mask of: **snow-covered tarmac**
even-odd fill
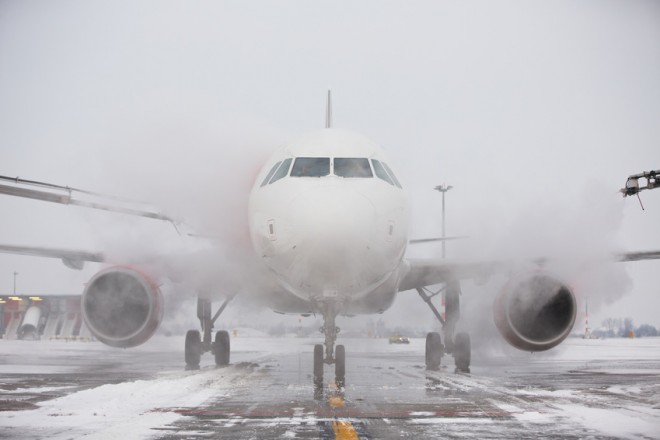
[[[216,369],[207,354],[199,371],[183,371],[182,338],[157,337],[135,350],[117,350],[95,343],[52,341],[0,341],[0,438],[38,439],[234,438],[351,438],[447,438],[660,438],[660,338],[594,340],[568,339],[558,351],[533,354],[475,356],[471,375],[456,374],[451,367],[428,373],[423,367],[424,340],[412,339],[410,345],[389,345],[387,340],[343,339],[347,352],[347,385],[343,391],[329,386],[315,391],[311,381],[312,346],[318,339],[237,337],[232,339],[232,365]],[[327,366],[326,375],[330,383],[332,368]]]

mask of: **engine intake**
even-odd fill
[[[569,334],[575,322],[577,310],[576,299],[571,289],[556,278],[542,272],[536,272],[530,275],[514,278],[508,282],[496,299],[494,310],[494,319],[499,331],[508,342],[515,347],[527,351],[542,351],[550,349],[561,343]]]
[[[160,324],[163,314],[163,304],[162,295],[157,285],[145,275],[133,269],[125,267],[112,267],[96,274],[88,283],[83,293],[82,300],[82,312],[85,323],[94,336],[103,343],[115,347],[125,348],[137,346],[147,341],[155,332]]]

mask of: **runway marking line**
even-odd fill
[[[359,440],[359,437],[352,423],[348,421],[336,420],[332,422],[332,428],[335,436],[335,440]],[[328,399],[329,406],[334,409],[339,408],[343,408],[346,404],[342,395],[338,395],[330,395]],[[334,383],[330,383],[328,388],[336,393],[340,388]]]
[[[343,398],[340,396],[331,396],[329,399],[329,405],[333,408],[345,407],[345,402]]]
[[[359,440],[357,433],[351,422],[345,421],[333,421],[332,425],[335,436],[335,440]]]

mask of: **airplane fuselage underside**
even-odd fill
[[[268,306],[277,313],[288,314],[315,314],[321,312],[321,304],[326,304],[331,303],[339,312],[339,314],[347,316],[366,314],[372,314],[381,313],[388,309],[393,304],[397,291],[393,276],[392,282],[388,281],[384,283],[379,287],[361,297],[352,299],[345,296],[332,298],[324,298],[316,300],[304,299],[285,290],[280,290],[272,292],[268,295]]]

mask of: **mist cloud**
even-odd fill
[[[34,206],[34,202],[1,199],[0,242],[106,250],[119,258],[147,258],[151,250],[173,257],[189,255],[193,266],[220,274],[249,272],[237,250],[245,240],[246,191],[268,151],[302,132],[323,127],[325,90],[333,88],[335,126],[359,131],[388,149],[394,169],[413,199],[413,236],[438,236],[440,228],[440,196],[431,188],[444,182],[455,186],[447,195],[447,232],[453,235],[470,235],[470,242],[449,244],[450,257],[477,258],[556,256],[569,262],[554,269],[571,278],[583,262],[619,250],[659,248],[657,195],[649,192],[644,215],[633,200],[621,200],[616,193],[628,174],[659,166],[660,62],[660,7],[654,2],[538,2],[420,2],[406,5],[396,2],[291,2],[285,5],[215,2],[70,2],[50,3],[3,2],[0,8],[0,156],[3,173],[143,199],[190,223],[196,231],[218,235],[222,244],[216,251],[183,241],[168,228],[64,207]],[[625,290],[641,319],[654,319],[656,269],[640,264],[631,287],[624,265],[605,266],[584,273],[576,280],[604,304],[614,303]],[[32,292],[77,292],[96,269],[93,264],[82,273],[65,272],[60,263],[4,256],[0,288],[11,291],[12,270],[20,271],[19,288]],[[397,300],[391,322],[409,322],[410,311],[425,310],[414,292]],[[467,287],[465,297],[481,298],[495,287]],[[427,247],[409,252],[436,255],[439,248]],[[227,284],[241,287],[241,278]]]

